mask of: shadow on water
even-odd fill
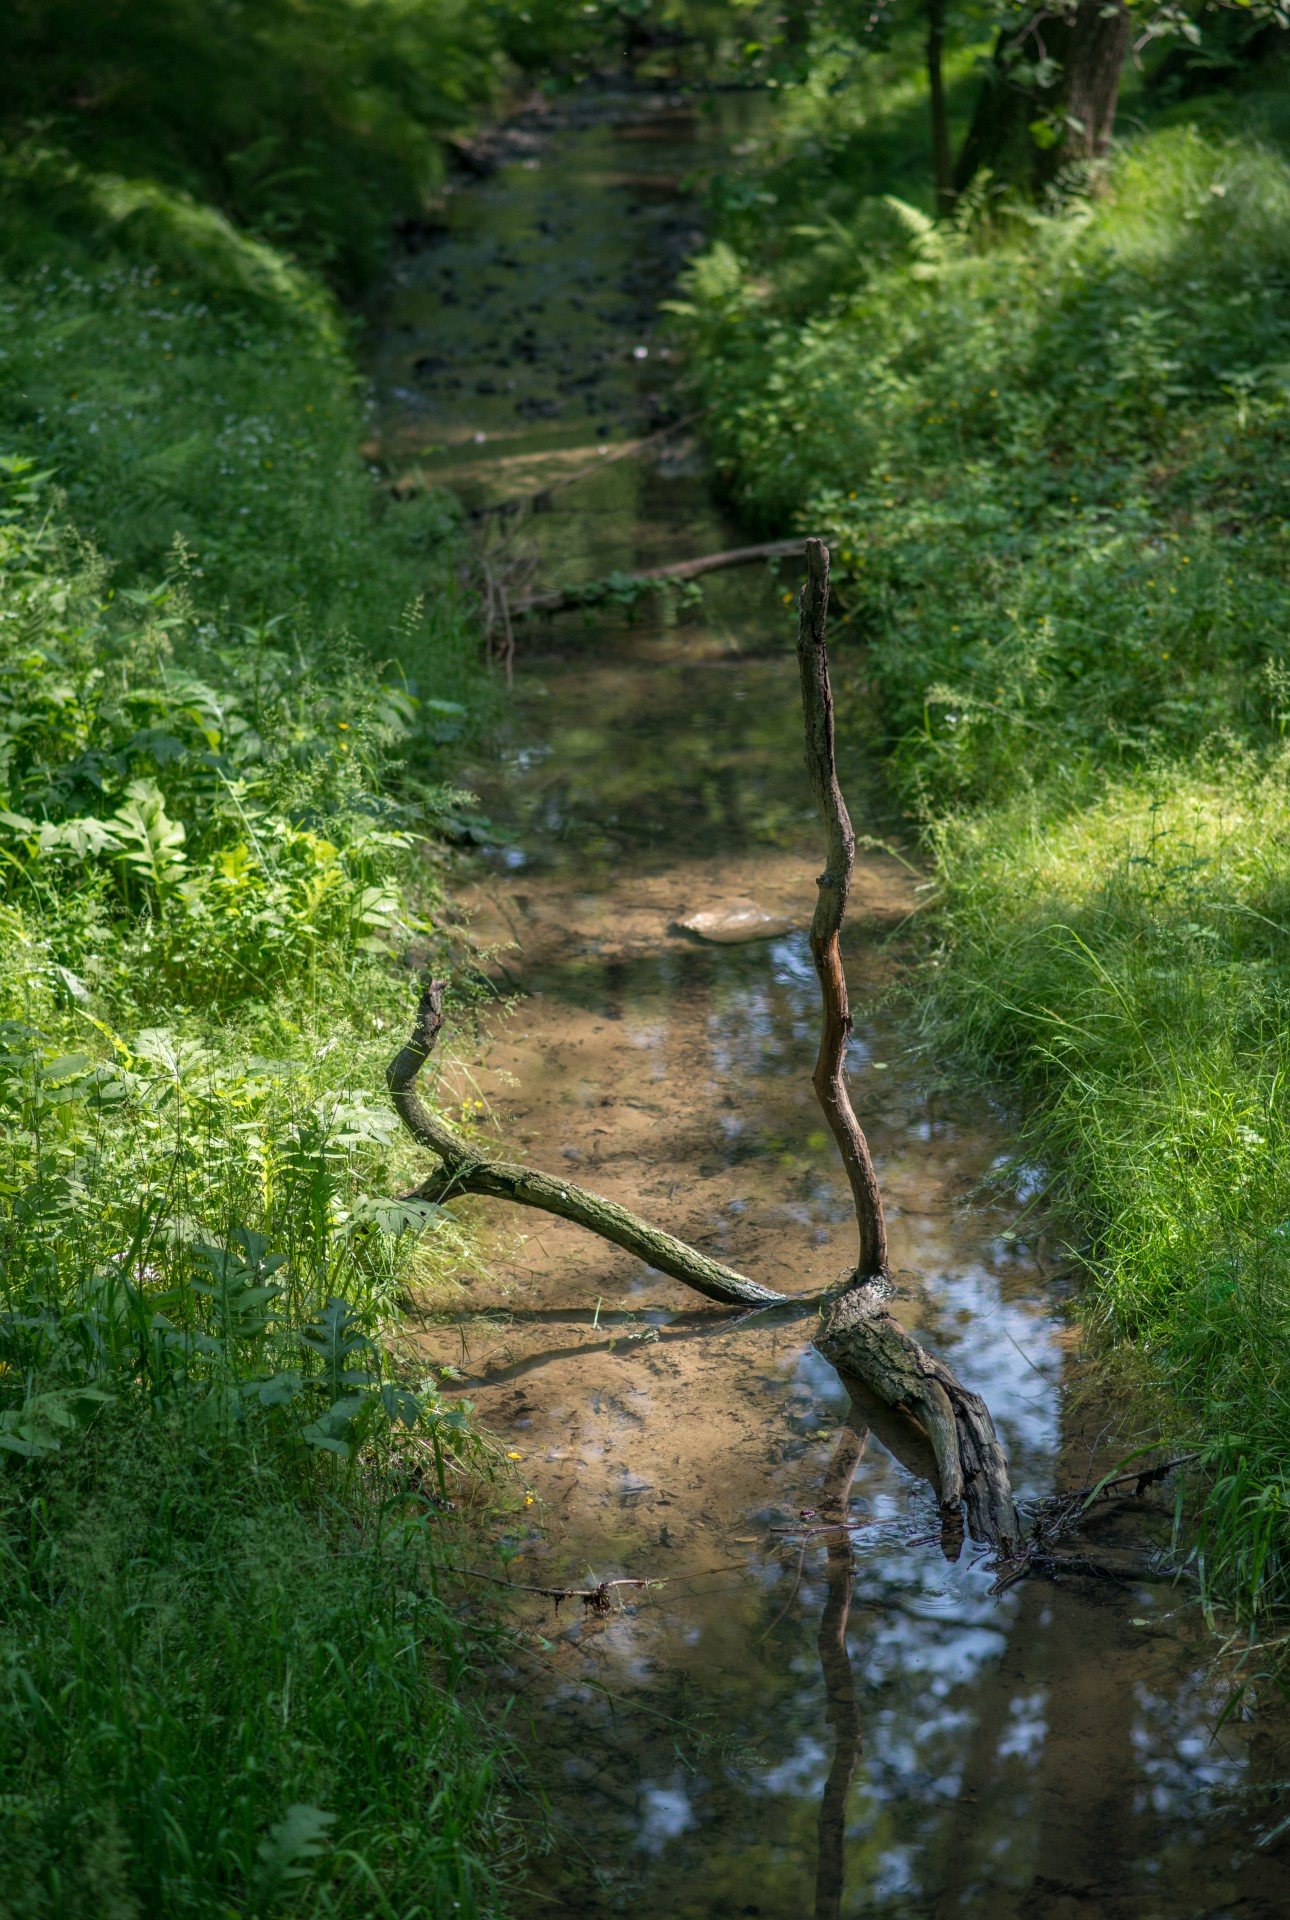
[[[1258,1723],[1233,1719],[1215,1733],[1224,1688],[1187,1595],[1142,1572],[1169,1529],[1149,1500],[1107,1507],[1095,1544],[1121,1581],[1032,1582],[997,1598],[975,1550],[944,1539],[921,1436],[851,1397],[813,1347],[809,1306],[738,1317],[697,1307],[685,1291],[565,1223],[481,1212],[490,1257],[459,1313],[427,1312],[420,1338],[430,1359],[456,1368],[533,1491],[542,1526],[516,1525],[514,1578],[549,1585],[627,1576],[666,1582],[604,1617],[533,1608],[511,1683],[558,1843],[535,1864],[522,1913],[666,1920],[848,1916],[1261,1920],[1286,1910],[1284,1862],[1253,1844],[1276,1755]],[[520,996],[445,1066],[440,1100],[485,1098],[514,1152],[606,1192],[747,1272],[805,1298],[839,1278],[853,1258],[849,1198],[809,1087],[818,1005],[805,934],[821,847],[803,773],[787,572],[714,575],[702,598],[533,624],[520,634],[514,695],[469,780],[498,831],[467,877],[473,931]],[[369,345],[383,457],[394,470],[452,483],[476,504],[544,486],[654,424],[673,404],[673,363],[657,308],[698,228],[685,181],[739,141],[764,104],[728,96],[711,111],[642,98],[595,101],[519,124],[498,174],[448,197],[442,233],[399,257]],[[858,862],[847,960],[858,1017],[849,1070],[888,1199],[899,1313],[992,1407],[1022,1500],[1082,1484],[1116,1454],[1107,1412],[1073,1400],[1061,1260],[1023,1220],[1032,1174],[1003,1195],[982,1182],[1009,1155],[1008,1135],[979,1100],[928,1096],[907,1036],[880,1011],[898,932],[924,896],[900,861],[875,853]],[[707,491],[698,451],[682,437],[566,489],[509,533],[547,586],[736,544]],[[678,931],[680,919],[750,898],[784,926],[770,942],[702,947]],[[857,824],[887,835],[868,742],[851,729],[841,741],[841,775]],[[839,630],[832,663],[841,709],[860,706],[865,663]]]

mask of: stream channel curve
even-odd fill
[[[1028,1582],[1000,1599],[973,1549],[946,1561],[933,1488],[810,1345],[816,1323],[791,1303],[743,1324],[564,1222],[493,1209],[483,1223],[492,1257],[460,1313],[426,1317],[426,1358],[456,1367],[481,1419],[516,1454],[543,1513],[511,1571],[534,1584],[585,1586],[616,1577],[666,1580],[603,1614],[532,1601],[532,1658],[514,1677],[531,1767],[561,1836],[533,1865],[519,1915],[714,1920],[719,1916],[1114,1916],[1114,1920],[1272,1919],[1290,1906],[1284,1862],[1256,1845],[1272,1761],[1253,1722],[1213,1729],[1224,1697],[1201,1622],[1183,1592],[1139,1572],[1162,1538],[1158,1507],[1117,1506],[1089,1538],[1126,1581]],[[574,1178],[789,1294],[811,1295],[843,1276],[855,1249],[851,1199],[809,1085],[819,1007],[807,940],[820,838],[802,763],[789,563],[713,575],[699,601],[675,595],[518,625],[511,694],[486,755],[462,774],[499,830],[466,891],[474,930],[521,1001],[442,1096],[487,1097],[515,1156]],[[392,474],[449,486],[478,509],[594,468],[520,523],[486,520],[499,570],[526,555],[540,586],[602,579],[745,543],[707,493],[701,451],[684,432],[617,461],[604,454],[679,414],[661,301],[702,234],[690,178],[734,152],[768,111],[762,97],[598,95],[520,118],[503,133],[499,171],[446,196],[443,230],[406,239],[371,327],[367,360],[377,399],[376,454]],[[897,860],[860,855],[845,952],[857,1022],[847,1068],[885,1190],[900,1317],[990,1405],[1023,1503],[1104,1472],[1106,1408],[1074,1408],[1058,1255],[1013,1225],[1024,1204],[966,1199],[1010,1147],[1000,1125],[925,1096],[899,1026],[863,1015],[890,975],[888,939],[920,898]],[[841,781],[860,833],[889,834],[868,744],[846,716],[860,704],[864,661],[844,643],[833,648]],[[681,920],[751,903],[765,914],[770,936],[721,946],[681,931]],[[845,1513],[846,1536],[806,1531]]]

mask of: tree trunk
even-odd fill
[[[946,6],[946,0],[928,0],[927,62],[929,85],[934,182],[937,214],[943,216],[952,210],[955,196],[947,111],[942,69]]]
[[[998,179],[1041,191],[1069,161],[1102,159],[1109,144],[1117,107],[1120,76],[1130,39],[1130,15],[1125,0],[1077,0],[1066,10],[1039,8],[1015,31],[1000,33],[952,179],[955,192],[962,192],[979,171],[988,168]],[[1051,85],[1041,87],[1032,77],[1037,64],[1054,62],[1058,70]],[[1032,130],[1037,124],[1055,136],[1042,146]],[[1010,76],[1015,69],[1029,76],[1019,81]]]
[[[1057,143],[1036,153],[1036,184],[1047,185],[1061,166],[1073,160],[1097,160],[1106,154],[1114,124],[1121,72],[1130,42],[1130,13],[1124,0],[1081,0],[1074,13],[1053,21],[1046,37],[1049,56],[1060,61],[1062,70],[1051,109],[1060,123]]]

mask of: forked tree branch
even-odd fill
[[[832,699],[825,645],[829,553],[821,541],[806,542],[808,578],[801,598],[798,646],[808,769],[827,837],[827,855],[811,931],[811,946],[822,990],[824,1024],[813,1084],[840,1149],[854,1198],[860,1244],[853,1282],[828,1311],[816,1344],[844,1377],[861,1382],[884,1404],[919,1421],[934,1449],[942,1507],[954,1515],[965,1502],[971,1535],[1009,1552],[1020,1536],[1005,1460],[985,1404],[906,1331],[887,1306],[887,1243],[881,1197],[869,1149],[848,1098],[844,1056],[852,1024],[839,940],[853,871],[855,839],[836,776]],[[433,981],[421,994],[414,1031],[387,1071],[395,1108],[412,1136],[440,1160],[440,1171],[417,1190],[416,1197],[441,1201],[457,1191],[490,1194],[572,1220],[716,1301],[755,1308],[785,1299],[600,1196],[527,1166],[484,1156],[419,1099],[415,1081],[441,1030],[444,985]]]

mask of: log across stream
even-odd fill
[[[569,612],[517,631],[513,692],[468,778],[495,830],[463,878],[480,942],[517,1009],[456,1033],[438,1093],[450,1120],[478,1098],[493,1104],[497,1150],[641,1214],[790,1299],[745,1319],[565,1222],[479,1196],[453,1202],[484,1220],[489,1261],[455,1302],[428,1302],[418,1337],[503,1439],[536,1503],[516,1520],[515,1582],[593,1592],[610,1579],[666,1582],[611,1590],[609,1612],[522,1597],[529,1646],[513,1676],[519,1734],[562,1837],[534,1868],[523,1916],[893,1915],[1265,1916],[1283,1911],[1283,1870],[1253,1844],[1262,1814],[1247,1790],[1271,1765],[1239,1719],[1210,1739],[1223,1693],[1193,1608],[1146,1564],[1162,1535],[1150,1499],[1110,1506],[1085,1545],[1120,1581],[1072,1574],[994,1594],[992,1569],[941,1525],[931,1447],[909,1423],[847,1388],[818,1348],[818,1299],[856,1263],[852,1194],[811,1088],[820,1007],[809,937],[821,830],[803,771],[792,593],[802,576],[781,566],[712,574],[702,600]],[[472,507],[523,496],[654,430],[674,402],[657,304],[697,226],[681,181],[743,133],[757,103],[726,97],[711,113],[637,96],[518,125],[500,173],[448,199],[445,237],[398,260],[370,345],[383,462],[458,486]],[[886,1197],[893,1313],[989,1404],[1022,1505],[1111,1466],[1116,1416],[1070,1393],[1078,1374],[1059,1248],[1032,1236],[1028,1171],[981,1190],[1010,1140],[975,1100],[928,1096],[909,1035],[880,1006],[919,883],[897,859],[861,848],[843,953],[856,1021],[845,1064]],[[547,510],[504,525],[538,588],[631,574],[744,543],[707,496],[697,447],[683,434],[550,494]],[[841,780],[860,834],[891,838],[862,723],[864,660],[842,640],[833,653]],[[678,930],[694,914],[751,899],[780,931],[761,941],[716,946]]]

